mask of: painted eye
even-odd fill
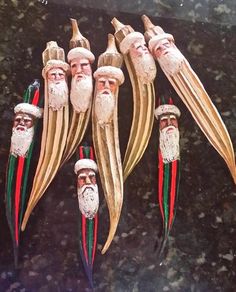
[[[84,67],[88,66],[90,64],[88,63],[81,63],[81,66]]]
[[[159,120],[163,121],[167,121],[167,117],[163,117]]]
[[[104,86],[105,85],[105,81],[101,81],[100,79],[99,83]]]

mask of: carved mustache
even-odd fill
[[[90,189],[95,192],[96,190],[96,188],[91,185],[85,185],[80,188],[79,189],[81,192],[81,194],[84,194],[85,191],[89,189]]]

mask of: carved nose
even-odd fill
[[[82,71],[81,68],[81,66],[79,64],[76,69],[76,72],[79,73]]]
[[[108,88],[109,90],[110,86],[108,79],[106,82],[105,80],[105,88]]]
[[[91,181],[89,177],[87,176],[85,180],[86,185],[87,184],[91,184]]]

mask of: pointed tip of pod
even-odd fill
[[[118,20],[118,19],[114,17],[111,22],[113,26],[114,27],[116,32],[120,30],[126,26]]]
[[[70,18],[72,29],[72,38],[70,39],[69,46],[70,49],[77,47],[83,47],[89,50],[90,50],[90,46],[89,42],[81,33],[79,29],[77,20],[76,19]]]
[[[106,52],[111,52],[118,53],[115,42],[115,38],[113,34],[109,33],[108,36],[108,43],[107,47]]]
[[[153,23],[151,21],[149,17],[145,15],[142,15],[141,19],[142,19],[144,26],[145,30],[148,30],[154,27],[155,27]]]
[[[43,52],[42,55],[43,65],[46,66],[46,65],[49,60],[58,60],[65,61],[65,56],[64,49],[58,46],[57,42],[55,41],[50,41],[46,43],[46,48]]]
[[[115,235],[119,221],[120,216],[120,212],[119,211],[115,218],[110,219],[110,227],[108,236],[106,242],[103,247],[102,252],[101,250],[102,255],[103,253],[104,255],[110,246]]]
[[[76,19],[70,18],[72,29],[72,36],[73,34],[72,38],[75,37],[79,36],[82,37],[83,37],[79,29],[78,24]]]
[[[231,169],[231,174],[233,178],[234,184],[236,184],[236,165],[232,171]]]
[[[159,26],[153,24],[148,16],[144,15],[142,15],[141,19],[142,19],[144,26],[145,32],[144,34],[146,42],[149,42],[150,39],[156,35],[164,33],[164,30]]]
[[[21,231],[25,231],[26,226],[29,219],[29,217],[31,213],[33,208],[31,207],[29,207],[29,203],[25,212],[21,226]]]
[[[112,34],[108,34],[108,43],[106,51],[99,56],[98,61],[98,67],[105,66],[113,66],[119,68],[121,67],[123,62],[123,58],[121,54],[118,51],[116,45],[114,36]]]
[[[28,219],[26,219],[25,216],[21,225],[21,230],[22,232],[25,231],[26,226]]]

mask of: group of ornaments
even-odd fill
[[[9,174],[7,184],[9,196],[7,207],[8,220],[15,244],[18,245],[20,227],[23,231],[31,213],[60,168],[77,150],[80,158],[76,163],[74,170],[77,176],[77,183],[79,207],[82,215],[82,237],[86,235],[86,228],[93,228],[93,241],[91,251],[87,250],[85,239],[81,240],[81,248],[86,263],[92,267],[94,256],[94,246],[96,224],[90,225],[96,219],[99,203],[98,189],[96,182],[96,172],[100,175],[102,187],[109,211],[110,225],[108,237],[102,251],[105,254],[113,239],[119,222],[123,200],[123,184],[141,158],[148,144],[151,134],[155,115],[159,122],[159,173],[158,182],[159,204],[164,226],[163,246],[167,239],[174,218],[179,179],[179,144],[178,119],[180,115],[179,109],[170,101],[162,103],[155,109],[155,92],[153,84],[156,74],[155,58],[159,65],[205,135],[225,161],[236,183],[236,172],[233,146],[226,128],[218,112],[189,63],[175,45],[173,35],[164,32],[161,27],[153,25],[147,17],[142,16],[146,31],[144,35],[134,31],[131,26],[123,24],[114,18],[112,22],[115,29],[115,35],[108,34],[108,45],[106,51],[99,56],[97,70],[92,74],[91,65],[96,58],[91,51],[89,41],[80,34],[76,21],[72,20],[73,35],[71,41],[66,63],[63,49],[58,46],[56,42],[49,42],[43,54],[44,100],[44,107],[43,111],[37,106],[36,90],[34,90],[32,100],[15,106],[15,117],[12,134],[10,154],[13,158],[8,171],[14,168],[14,158],[19,159],[16,174]],[[119,86],[125,81],[121,67],[124,59],[127,68],[133,91],[133,118],[123,164],[120,155],[118,127],[118,96]],[[43,127],[40,152],[31,192],[25,209],[26,203],[20,204],[22,197],[23,182],[21,178],[26,170],[22,165],[22,160],[26,160],[35,135],[34,126],[36,121],[43,114]],[[92,123],[92,131],[95,159],[91,148],[79,147],[91,117]],[[71,74],[70,92],[68,88],[67,78]],[[13,212],[13,204],[20,210],[20,205],[24,210]],[[93,76],[95,83],[93,91]],[[121,53],[117,50],[117,44]]]

